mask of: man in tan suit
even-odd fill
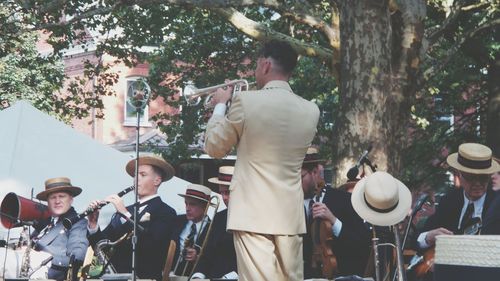
[[[231,98],[232,89],[219,89],[214,95],[211,102],[216,105],[207,126],[205,141],[205,149],[212,157],[223,158],[235,145],[237,149],[237,159],[230,189],[231,199],[229,203],[227,229],[233,231],[239,277],[240,281],[259,281],[263,280],[284,281],[303,280],[302,239],[300,235],[306,232],[301,184],[301,166],[306,152],[314,137],[319,116],[319,109],[315,104],[295,95],[287,82],[297,62],[297,53],[285,42],[269,41],[259,51],[255,75],[258,91],[245,91],[234,96],[227,115],[225,115],[227,101]]]

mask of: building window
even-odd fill
[[[126,80],[126,93],[124,96],[124,126],[137,126],[137,115],[136,108],[133,103],[133,98],[135,94],[134,87],[141,87],[142,83],[146,83],[143,77],[128,77]],[[152,126],[149,120],[149,106],[146,104],[140,116],[140,127],[150,127]]]

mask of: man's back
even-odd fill
[[[294,94],[287,83],[283,81],[271,81],[260,91],[243,92],[234,98],[225,125],[221,125],[220,130],[225,132],[224,138],[214,137],[219,129],[211,131],[207,137],[206,147],[209,154],[218,152],[227,153],[233,145],[237,145],[237,159],[231,185],[231,200],[229,204],[228,229],[270,234],[289,235],[305,233],[302,204],[303,198],[300,181],[300,170],[304,156],[314,137],[319,116],[319,111],[316,105]],[[224,122],[220,119],[209,122],[209,127],[217,126],[214,122]]]

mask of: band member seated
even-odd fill
[[[490,187],[490,178],[493,173],[500,171],[500,165],[492,160],[492,152],[490,148],[481,144],[475,143],[465,143],[460,145],[458,153],[453,153],[447,157],[447,163],[458,172],[460,186],[449,191],[441,200],[435,212],[426,222],[422,233],[419,235],[417,240],[419,248],[423,250],[435,245],[436,236],[441,235],[464,234],[476,234],[467,232],[472,222],[483,220],[494,197],[494,193]]]
[[[177,244],[176,252],[173,263],[173,275],[178,276],[190,276],[193,272],[194,268],[200,253],[203,242],[207,233],[207,230],[210,224],[210,220],[206,213],[207,205],[210,200],[211,192],[209,188],[202,185],[194,184],[190,184],[187,188],[185,194],[177,194],[185,199],[186,214],[177,216],[175,223],[174,238]]]
[[[81,193],[82,189],[72,185],[70,179],[65,177],[48,179],[45,183],[45,191],[38,193],[36,198],[43,201],[47,201],[49,210],[52,218],[35,225],[35,231],[32,236],[35,250],[49,252],[53,257],[52,264],[48,271],[48,279],[62,280],[66,279],[71,259],[72,263],[73,272],[77,272],[79,267],[83,262],[89,244],[86,238],[87,229],[86,227],[87,223],[85,219],[81,220],[73,225],[71,229],[65,229],[62,222],[64,218],[68,218],[78,215],[72,206],[73,198]],[[76,277],[75,273],[72,277]]]
[[[193,275],[191,279],[202,278],[207,278],[238,279],[236,260],[236,255],[234,246],[232,233],[226,230],[227,218],[227,209],[216,213],[213,220],[212,230],[208,239],[206,248],[200,259]],[[208,181],[218,185],[219,194],[221,194],[225,205],[228,206],[230,195],[229,188],[234,170],[234,166],[223,166],[219,168],[218,177],[208,179]]]
[[[325,220],[331,223],[332,250],[336,257],[338,265],[338,275],[357,275],[362,276],[366,265],[369,252],[369,247],[370,239],[368,230],[365,226],[362,219],[357,215],[352,206],[351,201],[351,194],[334,188],[325,188],[323,195],[315,192],[321,177],[319,166],[324,162],[320,158],[317,149],[313,148],[308,148],[301,170],[302,180],[302,186],[304,194],[304,204],[306,216],[306,222],[308,229],[306,236],[304,238],[304,274],[305,278],[312,278],[325,277],[321,271],[320,265],[322,261],[317,261],[313,254],[319,243],[311,234],[313,222],[315,220]],[[318,266],[314,268],[312,264],[317,264]]]
[[[161,280],[161,275],[173,229],[173,224],[176,214],[175,210],[161,200],[158,194],[158,189],[161,183],[172,178],[174,174],[174,168],[162,158],[155,155],[139,156],[138,179],[137,193],[139,200],[137,223],[143,230],[137,232],[136,259],[136,273],[139,278]],[[103,201],[93,201],[88,207],[97,210],[88,216],[88,237],[92,246],[104,239],[115,241],[132,232],[133,228],[133,221],[134,205],[125,207],[122,198],[115,194],[109,196]],[[130,273],[132,269],[132,239],[127,239],[115,245],[113,254],[109,260],[118,273]],[[103,202],[110,202],[115,207],[116,211],[107,227],[101,231],[97,224],[99,215],[98,205]],[[126,166],[127,173],[132,177],[135,173],[135,160],[131,160]]]

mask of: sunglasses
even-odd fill
[[[490,179],[490,175],[484,174],[475,174],[461,173],[462,178],[466,180],[466,181],[470,183],[474,182],[483,183],[487,183]]]

